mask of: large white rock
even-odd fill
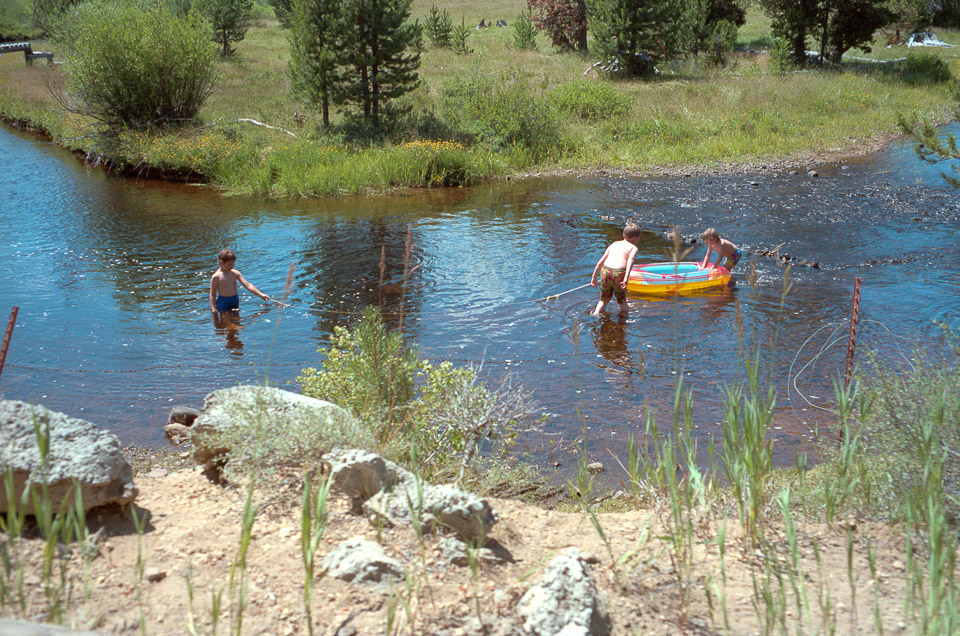
[[[138,493],[133,481],[133,471],[123,454],[117,436],[89,422],[38,406],[18,401],[0,400],[0,471],[12,470],[17,502],[28,484],[38,493],[45,478],[55,509],[72,491],[75,481],[80,484],[83,506],[87,509],[108,504],[127,504],[133,502]],[[49,449],[46,472],[42,467],[35,424],[43,431],[49,426]],[[5,489],[0,487],[0,512],[6,512],[8,505]],[[29,497],[25,507],[28,514],[33,514],[33,497]]]
[[[576,548],[568,548],[550,562],[540,581],[528,590],[518,602],[517,612],[524,621],[523,628],[526,633],[536,636],[605,636],[611,632],[611,624],[604,597],[597,589],[583,557]]]
[[[191,428],[195,462],[209,466],[223,459],[229,454],[230,449],[216,442],[217,434],[233,427],[261,427],[265,424],[270,434],[295,436],[308,430],[312,436],[325,435],[327,440],[315,450],[322,453],[324,445],[331,446],[348,441],[362,434],[355,419],[342,408],[332,403],[276,388],[250,385],[242,385],[212,392],[205,397],[203,409]],[[295,439],[291,442],[315,445],[316,440]],[[308,427],[305,423],[316,424]]]
[[[326,575],[343,581],[361,583],[375,583],[405,579],[405,571],[401,563],[387,555],[378,543],[360,537],[355,537],[341,543],[320,562]]]

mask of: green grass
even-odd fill
[[[89,120],[63,113],[49,88],[61,85],[60,70],[26,66],[18,55],[0,55],[0,113],[9,119],[30,121],[70,148],[98,152],[125,168],[159,167],[172,175],[194,175],[233,192],[275,196],[301,196],[361,193],[403,187],[459,186],[530,170],[619,168],[644,172],[658,168],[774,160],[825,152],[854,151],[876,139],[898,135],[897,116],[902,114],[942,123],[952,116],[949,83],[921,74],[848,62],[840,69],[781,75],[767,73],[768,56],[738,55],[724,68],[712,67],[704,60],[660,64],[664,74],[654,81],[613,81],[585,72],[596,60],[595,56],[556,53],[541,33],[536,51],[516,51],[511,26],[470,32],[467,56],[445,49],[427,49],[422,56],[421,87],[402,100],[413,111],[378,140],[358,136],[342,113],[335,113],[332,133],[318,133],[319,115],[290,95],[286,69],[289,53],[287,32],[274,23],[260,21],[237,46],[237,55],[218,64],[223,79],[201,113],[205,128],[176,134],[127,134],[110,143],[93,135]],[[525,3],[512,0],[473,6],[441,2],[455,21],[474,25],[481,19],[514,21]],[[768,19],[753,8],[738,36],[739,46],[768,49],[771,42]],[[850,52],[880,60],[908,55],[906,47],[885,48],[880,34],[872,53]],[[954,49],[934,49],[923,53],[945,59],[952,77],[960,76],[960,62]],[[296,137],[235,120],[247,117],[292,132]],[[960,32],[939,30],[944,41],[960,43]],[[423,17],[432,5],[418,1],[412,16]],[[55,43],[39,43],[62,60],[65,54]],[[464,118],[465,107],[483,117]],[[463,85],[483,88],[464,94]],[[407,145],[422,141],[447,143]],[[518,115],[517,103],[528,106]]]

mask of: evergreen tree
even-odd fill
[[[201,9],[202,14],[208,19],[214,29],[214,40],[219,45],[221,56],[228,56],[231,52],[231,43],[238,42],[244,38],[251,21],[253,4],[253,0],[205,0],[196,3]]]
[[[615,58],[619,63],[620,72],[632,76],[646,75],[652,71],[654,60],[672,57],[681,50],[683,32],[685,27],[684,0],[588,0],[587,7],[594,35],[596,52],[603,58]]]
[[[798,64],[806,61],[807,36],[815,37],[822,59],[838,64],[844,53],[851,48],[859,47],[869,51],[869,46],[876,31],[892,22],[894,16],[888,8],[888,0],[760,0],[761,5],[772,19],[772,32],[777,37],[782,37],[790,43],[794,59]]]
[[[420,53],[415,47],[421,36],[419,25],[408,21],[412,0],[347,0],[340,5],[343,12],[343,52],[340,62],[348,69],[336,98],[339,102],[356,105],[367,123],[378,126],[384,113],[383,108],[388,101],[398,98],[415,88],[419,83],[417,71],[420,64]]]
[[[291,57],[288,69],[293,91],[310,104],[321,106],[322,124],[325,129],[330,127],[329,104],[341,81],[340,67],[336,61],[341,47],[340,38],[342,25],[340,21],[338,0],[296,0],[292,7],[290,40],[291,48]]]

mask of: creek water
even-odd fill
[[[843,371],[854,277],[863,277],[857,359],[868,350],[908,365],[914,344],[944,352],[948,345],[938,322],[960,328],[960,194],[943,183],[937,167],[921,163],[906,143],[846,164],[817,166],[819,178],[786,173],[665,178],[540,178],[473,187],[365,197],[280,201],[225,196],[209,188],[122,179],[86,165],[52,143],[5,127],[0,132],[0,319],[16,304],[20,311],[0,383],[0,397],[44,404],[114,431],[125,444],[158,445],[170,406],[200,406],[206,392],[240,383],[292,383],[302,367],[321,365],[318,349],[336,325],[349,325],[363,306],[379,303],[394,327],[403,313],[403,333],[428,359],[478,365],[491,383],[512,372],[550,415],[541,433],[525,436],[524,448],[538,457],[572,464],[567,447],[581,437],[593,458],[624,453],[628,434],[643,434],[646,408],[669,427],[677,377],[694,393],[693,421],[703,442],[720,431],[722,389],[744,379],[737,316],[742,316],[744,345],[761,348],[764,378],[778,390],[775,442],[779,460],[787,463],[796,449],[808,448],[815,430],[831,426],[832,380]],[[588,287],[543,302],[538,299],[584,285],[606,245],[617,238],[626,219],[643,227],[638,261],[664,261],[671,226],[692,238],[711,225],[744,249],[733,289],[659,300],[630,295],[628,316],[590,317],[599,292]],[[224,245],[237,251],[237,267],[258,288],[277,298],[294,264],[288,309],[265,304],[241,289],[240,328],[228,330],[215,325],[208,308],[209,279]],[[783,265],[760,253],[781,244],[794,261],[820,265],[792,267],[792,289],[783,297]],[[399,291],[408,227],[413,245],[408,267],[417,266],[403,295]],[[385,289],[379,284],[381,248],[386,252]],[[687,260],[701,259],[705,249],[698,241]]]

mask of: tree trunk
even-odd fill
[[[587,42],[587,12],[585,0],[577,0],[578,23],[580,23],[580,27],[577,32],[577,50],[584,53],[588,51]]]

